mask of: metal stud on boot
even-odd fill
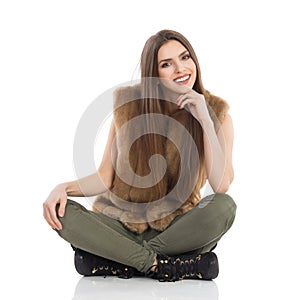
[[[158,263],[155,267],[155,271],[151,271],[147,272],[147,276],[156,279],[160,281],[176,281],[186,279],[202,279],[209,280],[213,279],[217,277],[219,272],[218,262],[216,254],[212,252],[206,252],[208,253],[198,254],[196,253],[188,254],[172,257],[161,255],[157,256]]]
[[[120,278],[128,279],[134,276],[141,276],[142,273],[133,268],[111,260],[98,256],[77,248],[74,248],[75,252],[74,257],[74,262],[75,268],[79,274],[86,276],[117,276]]]

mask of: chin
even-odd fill
[[[179,85],[175,83],[164,84],[164,91],[165,95],[172,95],[172,97],[175,97],[183,94],[188,92],[189,91],[194,87],[190,85],[192,84],[186,85]]]
[[[191,87],[193,86],[187,85],[177,85],[177,83],[174,87],[173,85],[171,90],[176,93],[181,94],[185,93],[193,88]]]

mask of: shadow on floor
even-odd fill
[[[75,289],[73,300],[109,299],[128,299],[132,300],[137,299],[149,300],[164,299],[179,299],[190,300],[194,299],[213,300],[218,300],[218,289],[216,283],[213,281],[191,280],[186,280],[175,282],[159,282],[152,279],[140,277],[128,279],[122,279],[114,277],[105,277],[81,277]]]

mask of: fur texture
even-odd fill
[[[164,130],[164,136],[160,135],[156,136],[165,147],[163,153],[158,153],[166,159],[166,169],[162,178],[152,186],[141,186],[144,176],[151,176],[151,169],[148,162],[152,155],[141,162],[136,159],[138,151],[144,151],[135,147],[134,141],[131,146],[129,141],[138,136],[140,128],[128,125],[130,120],[140,115],[138,101],[140,97],[140,85],[116,89],[114,96],[114,118],[117,135],[116,139],[117,155],[115,174],[111,189],[102,194],[98,195],[93,205],[93,211],[103,213],[119,220],[131,231],[139,234],[145,231],[149,226],[155,230],[162,231],[168,227],[175,217],[190,210],[198,204],[201,199],[200,192],[201,187],[205,184],[206,178],[204,166],[199,165],[203,172],[197,172],[198,176],[190,179],[188,171],[182,178],[182,184],[185,188],[174,189],[179,178],[181,164],[180,153],[186,153],[192,160],[194,155],[188,152],[190,148],[185,138],[184,125],[189,113],[185,109],[180,110],[169,116],[184,126],[181,129],[175,128],[167,123],[161,125]],[[227,103],[222,99],[206,91],[204,94],[211,117],[214,122],[215,130],[218,130],[229,108]],[[179,152],[172,140],[173,136],[179,139]],[[182,195],[185,189],[192,191],[187,197]],[[121,127],[128,124],[126,130]],[[172,189],[173,193],[169,194]]]

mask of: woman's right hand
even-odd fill
[[[58,230],[62,230],[62,225],[58,218],[56,211],[56,207],[59,203],[59,207],[58,212],[59,217],[63,217],[65,212],[65,208],[67,203],[67,198],[66,187],[62,184],[57,186],[56,186],[51,192],[48,197],[43,204],[43,215],[48,224],[54,229]]]

